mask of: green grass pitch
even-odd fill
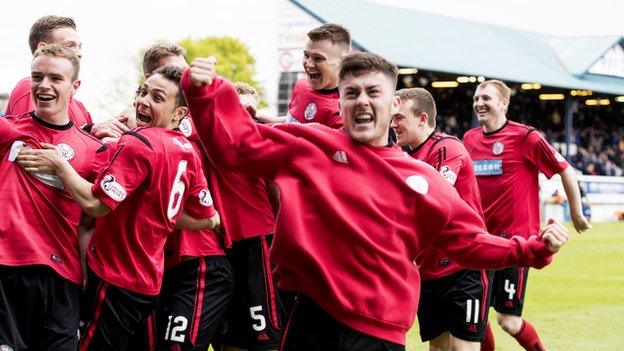
[[[554,262],[549,266],[541,270],[530,270],[528,286],[523,316],[534,325],[547,349],[572,351],[579,350],[624,350],[624,223],[595,224],[591,230],[583,234],[578,234],[570,227],[571,239],[556,256]],[[496,350],[509,351],[522,350],[515,340],[502,331],[495,321],[495,314],[491,308],[490,316],[496,340]],[[427,345],[420,342],[417,324],[408,334],[407,351],[428,350]]]

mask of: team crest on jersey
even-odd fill
[[[498,141],[496,142],[495,142],[492,148],[494,155],[498,155],[502,153],[504,150],[504,145],[502,142]]]
[[[457,179],[457,174],[451,170],[449,166],[444,166],[440,169],[440,173],[443,177],[446,180],[452,185],[454,185]]]
[[[61,143],[56,145],[56,149],[57,148],[64,159],[69,161],[70,160],[75,156],[75,150],[69,145],[65,143]]]
[[[429,185],[427,181],[423,176],[417,175],[410,175],[406,180],[407,185],[412,189],[418,193],[423,195],[427,194],[429,189]]]
[[[112,199],[118,202],[122,201],[126,198],[127,194],[125,190],[121,184],[117,182],[115,177],[112,175],[105,175],[101,181],[100,185],[104,192]]]
[[[199,200],[200,204],[206,207],[213,205],[213,200],[210,193],[207,189],[202,189],[204,190],[201,190],[198,197],[199,197]]]
[[[314,118],[316,116],[318,108],[317,107],[316,103],[312,102],[306,106],[304,113],[304,117],[306,120],[310,120]]]
[[[186,137],[190,137],[192,133],[193,127],[191,122],[189,118],[188,117],[184,117],[181,121],[179,125],[179,129],[184,136]]]

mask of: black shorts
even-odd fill
[[[209,344],[213,335],[224,318],[231,300],[234,288],[234,279],[231,266],[226,256],[211,256],[198,258],[183,262],[176,266],[165,271],[160,299],[156,313],[158,342],[162,349],[169,350],[207,350]]]
[[[252,351],[276,349],[279,344],[281,332],[281,322],[284,318],[283,309],[272,273],[268,250],[272,239],[272,235],[267,235],[234,242],[232,248],[227,254],[234,270],[235,284],[234,295],[219,340],[222,345],[245,349]]]
[[[485,338],[485,327],[487,323],[490,298],[490,292],[487,271],[467,270],[461,270],[448,276],[433,280],[422,282],[418,314],[420,334],[423,341],[429,341],[448,331],[454,336],[463,340],[479,342]]]
[[[279,350],[286,351],[405,351],[405,346],[383,340],[364,334],[346,326],[332,317],[306,296],[298,295],[286,326]]]
[[[146,295],[139,294],[110,284],[97,277],[92,271],[88,270],[88,281],[82,314],[83,324],[79,346],[79,351],[90,350],[126,350],[130,342],[145,324],[155,308],[158,296]]]
[[[0,266],[0,350],[76,350],[78,342],[80,286],[62,277],[51,268],[44,265],[30,265],[28,266]]]
[[[512,267],[506,269],[494,271],[494,275],[492,285],[492,305],[497,312],[521,317],[523,308],[524,300],[529,269],[525,268]]]

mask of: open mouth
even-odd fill
[[[141,113],[137,111],[136,116],[137,121],[144,125],[151,125],[152,119],[152,117],[148,115]]]
[[[373,116],[370,114],[366,113],[364,114],[360,114],[356,115],[354,120],[356,124],[361,125],[371,123],[373,122]]]
[[[48,94],[37,94],[36,96],[37,100],[45,102],[48,102],[54,100],[56,97],[54,95]]]
[[[319,73],[308,73],[308,78],[309,76],[310,80],[320,80],[321,76],[321,74]]]

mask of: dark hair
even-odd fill
[[[412,88],[408,89],[402,89],[395,92],[395,95],[400,97],[401,101],[404,102],[410,100],[415,101],[412,110],[415,115],[419,115],[424,112],[429,116],[427,124],[431,127],[435,127],[436,123],[437,111],[435,101],[430,92],[423,88]]]
[[[164,57],[173,56],[180,56],[184,57],[186,53],[185,49],[180,46],[176,44],[166,43],[156,43],[149,48],[145,53],[143,59],[143,69],[144,73],[152,73],[159,68],[158,61]]]
[[[153,74],[154,75],[158,74],[162,76],[166,79],[176,84],[178,88],[177,100],[176,102],[178,107],[183,106],[187,106],[187,104],[180,85],[181,78],[183,73],[183,69],[179,67],[173,66],[163,66],[154,71]]]
[[[78,78],[80,67],[80,59],[76,52],[65,46],[60,44],[50,44],[41,47],[35,51],[33,56],[33,60],[40,56],[47,56],[64,58],[68,60],[72,65],[74,69],[74,74],[72,78],[72,82]]]
[[[308,38],[312,41],[329,40],[335,45],[339,45],[343,47],[346,51],[349,51],[351,43],[351,39],[349,31],[345,28],[337,24],[330,23],[326,23],[312,30],[307,33]]]
[[[381,56],[372,53],[362,52],[356,52],[348,54],[342,61],[339,76],[340,80],[343,80],[346,76],[351,75],[357,76],[364,73],[371,72],[378,72],[383,74],[392,79],[394,87],[397,83],[397,75],[398,71],[396,65],[391,63]]]
[[[71,28],[76,30],[76,25],[73,19],[69,17],[63,17],[50,15],[39,18],[31,27],[29,35],[29,46],[32,54],[34,54],[37,49],[38,44],[41,42],[49,43],[52,39],[52,33],[59,28]]]

